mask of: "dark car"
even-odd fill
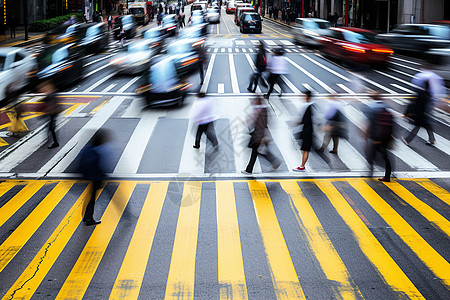
[[[198,70],[199,58],[199,54],[197,50],[193,46],[193,40],[189,39],[181,39],[175,41],[171,43],[167,46],[167,55],[170,56],[173,61],[178,75],[182,78]]]
[[[324,54],[338,59],[355,63],[368,64],[375,64],[384,65],[389,59],[394,52],[393,50],[384,45],[379,44],[375,38],[376,33],[365,29],[346,27],[340,28],[331,28],[328,32],[324,34],[321,40],[322,45],[321,50]]]
[[[389,33],[376,35],[378,40],[392,48],[401,50],[410,51],[423,52],[433,48],[445,48],[450,46],[450,26],[434,24],[402,24]]]
[[[149,106],[169,106],[183,103],[186,94],[186,90],[192,85],[180,80],[177,74],[175,66],[172,57],[161,57],[154,59],[151,66],[142,78],[141,83],[142,85],[136,91],[136,93],[143,95],[146,101]]]
[[[107,29],[107,25],[104,23],[91,23],[89,27],[86,29],[85,34],[79,44],[86,52],[91,53],[97,53],[105,50],[108,45],[109,41],[109,34]]]
[[[127,15],[123,16],[120,16],[115,18],[114,23],[113,34],[115,39],[119,39],[120,31],[120,27],[122,26],[125,33],[125,38],[130,39],[134,37],[135,37],[136,33],[137,24],[134,19],[135,18],[131,15]]]
[[[44,37],[44,44],[61,44],[78,43],[85,35],[85,33],[89,25],[84,23],[77,23],[72,25],[62,25],[58,27],[47,32]]]
[[[174,36],[177,34],[178,30],[178,22],[175,14],[169,14],[171,15],[166,15],[162,20],[162,27],[166,32],[169,36]]]
[[[240,32],[243,33],[251,31],[257,33],[261,33],[262,29],[262,20],[259,14],[254,12],[245,12],[241,15],[240,26]]]
[[[58,88],[63,88],[69,86],[82,78],[83,72],[83,53],[79,51],[78,47],[74,44],[58,45],[48,45],[41,51],[37,57],[37,62],[36,83],[49,79],[53,80]]]

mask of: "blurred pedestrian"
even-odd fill
[[[207,51],[206,46],[202,45],[199,50],[198,55],[199,61],[198,65],[199,69],[200,81],[200,85],[203,85],[204,79],[204,65],[206,64],[207,58]]]
[[[109,14],[107,18],[108,26],[108,31],[110,31],[113,27],[113,19],[111,15]]]
[[[47,148],[51,149],[59,147],[59,145],[55,129],[56,129],[56,119],[59,112],[59,105],[56,98],[56,88],[54,84],[51,80],[47,80],[39,85],[38,90],[46,96],[43,100],[44,106],[44,111],[48,117],[49,121],[49,131],[52,137],[52,144]]]
[[[125,32],[122,25],[120,25],[118,39],[119,37],[120,42],[119,43],[121,48],[123,48],[124,42],[124,40],[126,36]]]
[[[345,117],[342,112],[342,106],[339,102],[334,95],[332,95],[326,112],[325,113],[326,124],[324,127],[325,134],[323,140],[322,146],[318,151],[323,153],[332,139],[333,141],[333,149],[329,151],[329,153],[338,155],[338,147],[340,138],[346,138],[346,134]]]
[[[195,141],[193,148],[198,149],[200,148],[200,140],[203,133],[206,133],[207,139],[212,143],[215,150],[217,149],[218,145],[218,141],[215,133],[214,126],[214,122],[216,118],[213,99],[211,97],[207,97],[204,92],[198,93],[198,98],[194,105],[193,112],[194,110],[194,114],[192,119],[194,123],[198,124]]]
[[[435,144],[435,139],[432,126],[432,115],[434,107],[434,102],[444,97],[446,93],[443,78],[431,71],[432,65],[428,63],[423,64],[419,73],[414,76],[412,83],[417,86],[417,95],[408,108],[410,110],[406,114],[411,113],[414,121],[415,127],[406,138],[402,137],[403,142],[408,145],[417,134],[421,126],[427,130],[429,141],[425,144],[432,146]]]
[[[307,104],[306,108],[301,121],[296,124],[299,125],[303,125],[302,131],[299,134],[298,139],[302,140],[301,150],[302,152],[302,161],[300,166],[292,170],[295,171],[300,172],[305,170],[305,165],[309,157],[309,154],[313,145],[314,132],[313,125],[313,112],[312,93],[308,89],[305,93],[305,100]]]
[[[178,14],[179,27],[182,28],[185,26],[185,16],[184,12],[180,11],[179,16]]]
[[[270,162],[272,166],[272,171],[275,171],[281,165],[281,161],[272,154],[268,146],[271,140],[270,134],[268,130],[268,111],[263,99],[259,94],[253,100],[253,113],[247,121],[250,129],[251,128],[250,139],[248,147],[252,149],[250,160],[245,170],[241,171],[243,174],[250,175],[252,174],[254,165],[258,156],[262,156]]]
[[[100,224],[100,220],[96,221],[94,218],[94,211],[95,201],[97,197],[97,191],[102,187],[102,181],[106,179],[106,174],[109,151],[108,147],[109,137],[108,133],[103,129],[99,129],[94,135],[91,142],[82,149],[80,157],[80,165],[79,167],[82,174],[85,179],[91,181],[92,185],[91,195],[84,214],[83,221],[88,226]]]
[[[284,55],[284,51],[282,47],[278,47],[274,52],[268,62],[267,69],[271,72],[268,79],[269,83],[269,88],[268,92],[263,96],[268,99],[274,88],[275,83],[278,83],[280,86],[280,92],[279,96],[281,96],[282,91],[281,90],[281,75],[287,74],[288,69],[286,60]]]
[[[258,49],[257,51],[255,65],[256,68],[250,80],[249,86],[248,86],[247,90],[253,93],[255,92],[258,84],[258,82],[261,78],[262,85],[267,87],[267,86],[262,78],[262,74],[266,69],[267,65],[266,52],[264,45],[262,41],[259,41]]]
[[[335,11],[333,20],[334,22],[332,26],[335,26],[336,28],[337,24],[337,20],[339,19],[339,16],[337,12],[336,13]]]
[[[368,138],[367,151],[367,158],[370,168],[370,175],[372,177],[374,160],[377,153],[381,154],[382,157],[385,162],[385,173],[384,177],[377,179],[380,181],[389,182],[391,174],[391,164],[388,153],[388,148],[390,148],[393,140],[393,116],[385,102],[381,98],[378,92],[371,95],[372,99],[374,100],[369,107],[369,112],[366,114],[368,118],[368,126],[366,130],[366,134]]]
[[[15,38],[16,36],[16,30],[17,22],[15,12],[11,12],[9,16],[9,24],[11,32],[10,36],[11,38]]]
[[[65,26],[69,26],[74,24],[77,23],[77,20],[75,15],[72,15],[70,18],[70,19],[63,23]]]

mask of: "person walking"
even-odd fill
[[[393,133],[393,115],[388,109],[387,105],[382,100],[379,93],[376,93],[371,96],[374,101],[369,107],[369,112],[367,113],[368,119],[368,127],[366,130],[366,134],[368,138],[367,151],[367,158],[370,168],[370,177],[372,177],[374,160],[377,153],[381,154],[382,157],[385,162],[385,173],[384,177],[378,179],[379,181],[390,182],[391,172],[391,164],[388,153],[388,149],[391,145]]]
[[[9,16],[9,23],[11,32],[10,36],[11,38],[15,38],[16,36],[16,30],[17,22],[15,12],[11,12],[11,14]]]
[[[264,96],[264,98],[269,99],[270,95],[274,88],[275,83],[280,83],[281,77],[279,76],[286,74],[288,69],[286,60],[283,52],[284,52],[282,47],[275,49],[274,53],[271,57],[268,62],[267,69],[271,72],[268,79],[269,83],[269,88],[268,92]],[[282,91],[280,90],[279,96],[281,96]],[[281,90],[281,85],[280,88]]]
[[[198,99],[195,103],[193,108],[194,114],[192,118],[193,122],[194,123],[198,124],[195,140],[193,148],[198,149],[200,148],[200,140],[203,133],[206,133],[207,139],[212,143],[215,150],[217,149],[218,145],[218,141],[215,133],[214,126],[214,122],[216,118],[214,111],[214,103],[212,97],[207,97],[203,91],[198,94]]]
[[[112,29],[113,25],[113,19],[111,15],[109,14],[107,18],[108,27],[108,31],[110,31]]]
[[[318,151],[323,153],[332,139],[333,141],[333,149],[329,151],[329,153],[338,155],[338,151],[339,139],[346,137],[346,133],[345,118],[341,110],[342,108],[340,102],[333,95],[329,102],[328,108],[325,114],[325,118],[327,121],[324,129],[325,133],[323,140],[322,146]]]
[[[122,25],[120,25],[118,39],[119,37],[120,42],[119,43],[121,48],[123,48],[124,42],[124,40],[126,36],[126,34],[124,30]]]
[[[413,118],[415,127],[409,134],[407,137],[402,137],[402,141],[407,145],[414,139],[421,127],[425,128],[427,130],[429,141],[425,144],[431,146],[435,145],[435,140],[432,123],[432,114],[434,107],[434,102],[440,100],[438,99],[445,96],[445,86],[442,78],[431,70],[432,65],[427,63],[422,65],[421,71],[412,78],[412,83],[418,87],[416,91],[417,95],[410,109],[413,114]]]
[[[272,166],[272,170],[270,171],[275,171],[281,165],[281,161],[273,155],[268,147],[270,139],[270,135],[268,131],[268,113],[267,106],[263,102],[263,98],[258,95],[253,99],[253,113],[251,117],[248,121],[249,126],[252,130],[250,135],[251,137],[249,142],[248,147],[252,149],[250,160],[245,170],[241,171],[244,175],[252,175],[254,165],[258,156],[262,156],[270,162]],[[265,151],[260,151],[262,146],[265,146]]]
[[[305,99],[307,106],[304,113],[301,121],[296,124],[299,125],[303,125],[302,131],[300,133],[300,137],[299,137],[302,141],[301,149],[302,153],[302,161],[300,166],[293,169],[293,171],[300,172],[305,170],[305,165],[309,157],[309,154],[313,145],[314,130],[313,129],[313,112],[312,93],[308,89],[305,93]]]
[[[198,63],[200,79],[200,86],[203,85],[204,79],[204,65],[206,64],[207,58],[207,50],[205,46],[203,45],[202,45],[199,50],[198,55],[199,63]]]
[[[109,137],[107,133],[104,129],[99,129],[94,135],[91,142],[86,147],[82,149],[80,157],[80,170],[84,178],[92,183],[91,195],[84,214],[83,220],[86,226],[90,226],[99,224],[102,222],[94,219],[94,209],[98,191],[102,185],[102,181],[106,179],[106,175],[108,156],[109,151],[108,148]]]
[[[248,86],[247,90],[253,93],[255,92],[258,84],[258,82],[261,78],[262,85],[267,87],[267,86],[262,78],[262,73],[266,70],[267,62],[266,55],[266,51],[264,45],[262,41],[259,41],[258,49],[257,51],[255,65],[256,69],[250,80],[249,86]]]
[[[44,82],[39,85],[38,90],[46,96],[43,101],[45,105],[44,108],[45,113],[48,115],[49,121],[49,131],[51,135],[52,139],[52,144],[47,149],[51,149],[59,147],[59,145],[55,129],[56,129],[56,119],[59,112],[59,107],[58,103],[56,99],[56,89],[52,81],[49,80]]]

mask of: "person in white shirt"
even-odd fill
[[[198,149],[200,148],[200,140],[203,133],[206,133],[207,137],[213,145],[215,150],[217,149],[218,145],[218,141],[215,133],[214,126],[214,122],[216,118],[214,110],[215,105],[212,98],[206,96],[206,95],[204,92],[198,93],[198,99],[195,103],[193,109],[194,115],[193,113],[192,119],[193,123],[197,123],[198,125],[195,141],[193,148]]]
[[[274,51],[274,55],[269,59],[268,63],[267,68],[270,72],[270,74],[268,78],[269,84],[269,88],[268,92],[264,95],[264,98],[268,99],[273,90],[275,83],[279,83],[280,81],[280,76],[284,74],[287,74],[287,69],[288,69],[286,60],[283,54],[283,50],[284,49],[280,48]],[[280,97],[281,95],[281,90],[279,95]]]

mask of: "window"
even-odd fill
[[[261,20],[260,16],[257,14],[244,14],[244,20],[247,21],[257,21]]]
[[[344,34],[345,40],[352,43],[365,44],[375,44],[377,43],[375,39],[375,34],[374,34],[370,32],[357,32],[345,31]]]
[[[138,7],[133,7],[129,9],[129,13],[133,14],[134,15],[142,15],[146,12],[144,12],[144,8]]]
[[[15,60],[14,61],[16,62],[21,60],[25,58],[25,55],[24,54],[20,52],[16,52],[15,56]]]
[[[4,56],[0,56],[0,71],[3,71],[5,62],[5,58]]]

